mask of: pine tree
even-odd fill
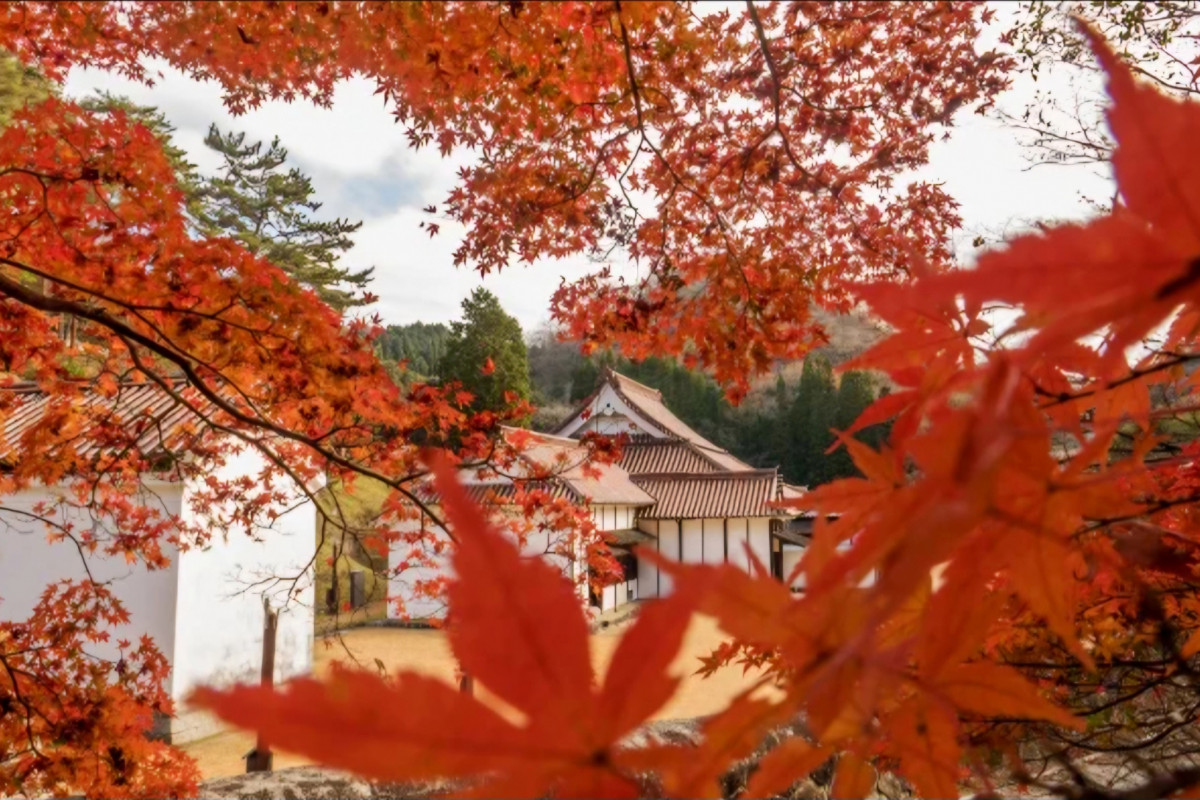
[[[161,111],[152,106],[139,105],[126,97],[102,91],[81,101],[81,106],[91,111],[112,113],[120,112],[142,124],[162,143],[164,153],[173,165],[181,189],[185,194],[189,217],[197,220],[202,208],[201,197],[204,180],[197,171],[196,165],[188,161],[186,152],[174,142],[175,128]]]
[[[833,441],[834,411],[836,396],[831,367],[827,359],[818,354],[812,354],[805,360],[800,381],[793,399],[790,414],[790,450],[782,466],[792,482],[810,486],[818,485],[830,480],[831,466],[825,451]]]
[[[200,209],[197,215],[200,229],[210,235],[228,235],[285,270],[294,280],[316,291],[323,301],[340,311],[367,302],[359,293],[370,281],[373,268],[356,271],[338,265],[338,257],[354,246],[350,237],[363,223],[346,220],[318,221],[311,216],[323,205],[311,199],[314,192],[311,179],[295,167],[285,170],[288,154],[276,136],[264,151],[262,141],[247,145],[244,132],[223,134],[215,125],[210,127],[205,143],[225,159],[219,175],[206,182],[199,190]]]
[[[851,371],[842,375],[836,395],[833,426],[837,431],[843,431],[850,427],[858,417],[874,400],[875,394],[871,379],[867,373],[859,371]],[[829,458],[830,477],[850,477],[858,474],[845,447],[839,447]],[[865,434],[875,432],[874,428],[869,431],[860,432],[854,437],[864,442],[869,440]]]
[[[496,297],[486,289],[478,288],[462,303],[463,319],[450,324],[450,335],[438,372],[443,381],[458,381],[476,397],[471,408],[477,411],[488,410],[497,411],[510,405],[505,398],[506,392],[511,392],[521,399],[528,400],[531,394],[528,355],[521,328],[517,320],[505,312]],[[492,366],[486,367],[490,358]]]

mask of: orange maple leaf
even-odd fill
[[[387,679],[365,672],[337,669],[328,681],[297,679],[278,692],[250,686],[197,692],[193,700],[234,724],[260,730],[273,745],[373,779],[388,780],[465,779],[486,796],[525,797],[636,796],[640,789],[630,752],[617,748],[619,741],[661,707],[675,691],[680,677],[667,674],[691,615],[692,599],[683,592],[646,607],[621,641],[601,685],[597,687],[589,656],[587,622],[571,585],[548,560],[522,558],[518,550],[466,495],[444,457],[431,458],[438,493],[459,542],[452,559],[456,578],[449,588],[449,641],[462,669],[523,719],[513,723],[480,700],[445,683],[408,672]]]
[[[1193,144],[1200,135],[1200,103],[1169,97],[1145,82],[1139,82],[1098,33],[1084,25],[1084,31],[1106,74],[1112,103],[1106,114],[1116,142],[1112,163],[1123,204],[1111,214],[1085,224],[1062,225],[1014,241],[1005,248],[981,256],[975,269],[955,272],[926,281],[910,295],[926,302],[945,301],[958,292],[972,304],[998,300],[1019,304],[1025,312],[1023,325],[1041,330],[1025,349],[1030,355],[1075,350],[1079,338],[1108,326],[1111,332],[1105,350],[1110,360],[1122,360],[1125,347],[1135,343],[1182,305],[1200,302],[1200,163],[1194,157]],[[1081,285],[1089,287],[1085,297],[1078,292]]]

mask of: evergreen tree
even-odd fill
[[[353,246],[351,235],[363,224],[346,220],[318,221],[310,216],[323,205],[311,199],[314,192],[310,178],[294,167],[283,172],[288,153],[276,137],[264,153],[262,143],[245,144],[245,134],[223,134],[212,125],[204,143],[222,157],[224,163],[216,177],[204,178],[173,140],[175,129],[157,108],[139,105],[123,97],[103,92],[80,103],[87,109],[102,112],[122,112],[146,126],[163,144],[164,152],[172,162],[197,232],[204,235],[231,236],[252,252],[270,260],[299,283],[315,290],[324,301],[339,311],[366,303],[358,294],[371,280],[372,268],[354,272],[338,265],[338,258]],[[14,72],[8,63],[0,59],[0,82]],[[9,102],[0,101],[0,120],[4,119]]]
[[[140,123],[160,140],[164,153],[173,165],[181,189],[185,195],[189,215],[196,220],[201,212],[201,196],[204,180],[197,172],[196,165],[188,161],[186,152],[174,143],[175,128],[161,111],[154,107],[140,105],[125,97],[101,91],[97,95],[83,99],[79,105],[91,111],[112,113],[119,112]]]
[[[276,136],[264,151],[262,141],[247,145],[244,133],[223,134],[214,124],[204,142],[225,159],[219,175],[201,185],[199,192],[198,226],[207,234],[231,236],[252,252],[259,254],[285,270],[294,280],[315,290],[324,301],[339,311],[367,302],[355,292],[364,288],[371,279],[372,268],[354,272],[338,265],[338,257],[354,246],[350,237],[363,223],[346,220],[319,221],[310,216],[323,205],[311,199],[314,191],[310,178],[294,167],[284,171],[288,153]]]
[[[626,363],[619,359],[610,351],[602,351],[583,360],[571,373],[570,402],[575,403],[580,402],[595,389],[603,369],[609,367],[620,372],[624,369]]]
[[[463,320],[451,323],[449,340],[437,371],[443,381],[458,381],[475,396],[472,409],[497,411],[506,407],[505,392],[512,392],[525,401],[531,398],[528,354],[518,320],[506,313],[495,296],[486,289],[478,288],[462,304]],[[491,359],[490,371],[485,366]]]
[[[577,386],[576,374],[587,361],[581,352],[579,343],[559,340],[556,330],[548,324],[543,324],[527,337],[529,363],[534,402],[539,406],[568,404],[582,396],[575,394],[581,389],[585,396],[594,386],[594,375],[584,377],[584,386]]]
[[[837,431],[843,431],[850,427],[858,417],[874,400],[875,394],[870,376],[866,372],[853,371],[842,374],[836,396],[833,426]],[[829,458],[829,479],[853,476],[858,474],[846,448],[840,447]],[[879,442],[869,441],[867,434],[877,434],[874,427],[856,434],[856,439],[878,446]]]
[[[813,486],[826,482],[831,474],[829,459],[825,452],[834,439],[830,430],[834,425],[834,407],[836,396],[831,367],[827,359],[818,354],[812,354],[805,360],[800,381],[793,399],[789,417],[790,437],[790,451],[781,465],[791,481],[802,485]]]

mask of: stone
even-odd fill
[[[890,773],[880,773],[877,780],[875,790],[875,796],[889,800],[901,800],[915,796],[912,788],[897,775]]]
[[[338,771],[313,767],[297,767],[269,773],[256,773],[204,782],[200,790],[199,798],[245,800],[415,800],[453,792],[454,784],[447,782],[415,784],[378,784]],[[620,746],[636,749],[659,745],[696,746],[701,742],[704,718],[660,720],[643,726],[626,737]],[[773,731],[751,756],[733,765],[720,781],[724,798],[738,798],[763,757],[790,737],[809,736],[802,720],[798,719]],[[836,759],[831,759],[807,777],[799,780],[779,797],[788,800],[828,800]],[[901,779],[889,773],[882,773],[878,778],[873,796],[897,800],[912,798],[914,794]],[[653,776],[644,776],[646,797],[655,796]]]
[[[449,788],[448,784],[379,784],[339,771],[309,766],[254,773],[207,781],[202,784],[197,798],[219,800],[412,800],[428,797]]]

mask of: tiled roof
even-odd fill
[[[717,471],[722,468],[714,460],[706,456],[703,450],[686,440],[671,438],[660,438],[644,435],[632,436],[624,448],[619,463],[622,468],[631,475],[654,473],[693,473]]]
[[[555,473],[553,479],[563,482],[581,501],[586,500],[593,504],[605,504],[643,506],[652,504],[654,499],[632,482],[628,473],[622,466],[610,464],[592,464],[586,467],[583,462],[587,451],[576,440],[533,433],[531,441],[524,451],[524,461],[531,467],[538,465],[550,469]]]
[[[630,476],[618,465],[592,464],[586,469],[583,463],[587,450],[575,440],[524,431],[520,435],[531,437],[522,453],[520,462],[512,467],[508,476],[489,475],[481,478],[466,469],[459,475],[469,495],[476,501],[487,499],[498,503],[513,502],[519,482],[528,490],[546,490],[554,497],[569,497],[573,502],[597,505],[625,505],[641,507],[652,505],[655,499],[630,480]],[[430,483],[425,481],[418,490],[422,497],[430,502],[437,502]],[[513,428],[504,428],[507,435],[517,431]]]
[[[637,529],[619,529],[604,532],[605,536],[614,544],[620,546],[631,546],[654,541],[655,537],[652,535]]]
[[[198,419],[193,411],[155,384],[121,384],[113,397],[107,397],[95,391],[85,391],[72,398],[50,396],[27,383],[0,388],[0,466],[14,467],[19,453],[74,453],[77,458],[89,459],[106,450],[136,448],[143,456],[150,457],[170,446],[178,446],[178,439],[187,434]]]
[[[476,502],[489,501],[503,503],[512,502],[516,492],[516,485],[510,481],[497,481],[495,482],[471,483],[464,485],[468,495]],[[564,497],[570,497],[575,500],[579,499],[564,483],[552,481],[527,482],[524,486],[527,491],[546,490],[552,498]]]
[[[798,486],[786,483],[781,481],[781,486],[780,501],[793,501],[801,499],[808,493],[808,488],[804,486]],[[816,518],[816,512],[799,505],[794,504],[790,504],[785,508],[789,514],[795,517],[803,517],[809,519]]]
[[[696,450],[719,469],[739,471],[754,469],[730,453],[702,436],[675,415],[664,403],[661,392],[607,368],[604,373],[604,384],[610,385],[617,394],[662,434],[669,439],[684,440],[694,445]],[[599,393],[599,389],[581,403],[580,409],[589,407]],[[563,431],[581,412],[577,411],[560,426],[557,431]]]
[[[752,468],[698,433],[675,415],[664,403],[661,392],[631,379],[612,370],[608,370],[608,380],[613,386],[617,393],[638,409],[644,417],[666,434],[689,441],[702,450],[723,469],[734,470],[746,470]]]
[[[655,504],[641,515],[649,519],[747,517],[785,517],[789,515],[772,504],[779,499],[780,485],[776,470],[749,470],[738,472],[711,472],[692,474],[646,474],[633,477],[634,482],[655,498]]]

